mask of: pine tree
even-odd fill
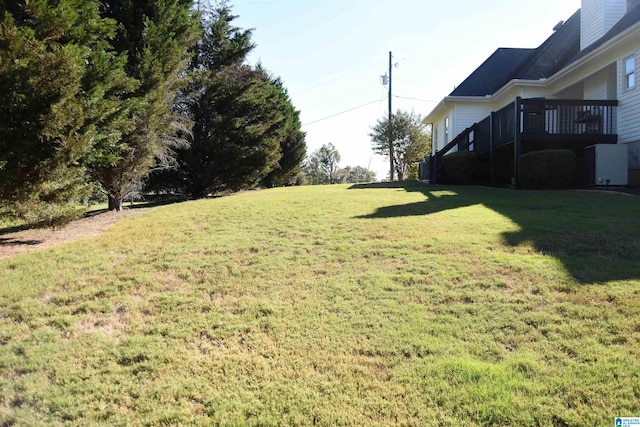
[[[238,190],[255,186],[267,175],[280,156],[279,151],[278,129],[284,121],[282,113],[271,106],[277,101],[278,92],[268,79],[261,73],[246,66],[228,67],[207,81],[202,94],[193,110],[194,128],[190,148],[179,152],[180,172],[184,178],[187,193],[196,198],[203,197],[210,193]]]
[[[53,225],[67,221],[78,215],[77,203],[88,191],[85,162],[96,143],[112,137],[104,125],[116,122],[126,109],[119,99],[134,88],[135,83],[126,77],[122,71],[125,58],[109,51],[108,39],[115,34],[115,22],[99,17],[99,4],[93,0],[23,1],[0,3],[0,166],[0,197],[7,213],[35,223]]]
[[[197,76],[191,91],[199,96],[189,107],[194,126],[189,148],[178,151],[179,169],[173,173],[162,175],[161,180],[172,186],[182,186],[191,197],[199,198],[215,192],[234,191],[255,186],[262,182],[271,185],[277,182],[285,182],[298,172],[299,165],[307,152],[298,116],[280,79],[272,77],[262,66],[254,67],[242,64],[254,46],[251,40],[252,30],[243,30],[232,25],[235,16],[226,2],[221,2],[211,15],[202,20],[202,39],[198,46],[194,69]]]
[[[263,181],[263,185],[269,187],[285,185],[289,185],[295,178],[301,170],[301,166],[307,154],[305,137],[305,133],[301,129],[301,123],[299,117],[299,112],[294,107],[286,89],[282,81],[279,77],[275,78],[271,77],[272,83],[278,92],[278,101],[274,108],[278,108],[283,112],[285,119],[278,136],[280,147],[280,157],[270,172]]]
[[[120,137],[102,141],[97,146],[91,161],[91,174],[104,188],[108,196],[110,210],[120,210],[125,196],[137,187],[156,165],[166,166],[172,161],[174,148],[185,145],[184,135],[188,133],[187,117],[176,101],[187,82],[187,70],[191,57],[190,51],[197,37],[197,20],[191,11],[192,0],[103,0],[103,15],[118,22],[118,31],[112,45],[118,53],[127,53],[126,74],[139,82],[138,89],[125,99],[129,102],[130,112],[125,130]],[[113,128],[115,132],[123,126],[119,125]]]

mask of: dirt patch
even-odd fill
[[[82,238],[91,237],[98,235],[104,232],[115,223],[125,218],[131,218],[149,212],[151,208],[140,208],[136,209],[125,210],[121,212],[107,212],[85,217],[72,222],[63,228],[58,230],[44,229],[32,229],[4,234],[0,234],[0,259],[6,258],[13,255],[20,253],[30,252],[50,247],[57,244],[69,242]]]

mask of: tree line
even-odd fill
[[[375,153],[387,157],[392,156],[394,176],[388,176],[388,180],[393,180],[396,175],[400,181],[407,179],[418,179],[418,162],[425,160],[431,151],[431,130],[423,121],[422,117],[412,112],[397,110],[392,116],[390,122],[387,117],[378,119],[375,125],[371,127],[370,137],[372,142],[372,148]],[[328,143],[311,153],[303,165],[303,171],[304,181],[309,184],[363,183],[376,181],[376,173],[361,166],[340,168],[341,155],[332,143]],[[389,141],[391,137],[393,149],[391,151]]]
[[[307,152],[299,117],[282,81],[260,65],[248,66],[245,59],[254,47],[251,30],[235,28],[231,5],[222,1],[210,10],[198,10],[191,0],[0,0],[0,209],[0,215],[16,217],[32,223],[59,223],[71,220],[82,213],[77,204],[99,191],[106,195],[110,210],[121,210],[124,197],[140,187],[198,198],[217,192],[234,191],[259,185],[269,186],[286,184],[296,177]]]

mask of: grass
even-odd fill
[[[148,214],[119,223],[102,236],[0,261],[0,424],[5,425],[451,425],[483,426],[496,425],[553,426],[611,425],[615,417],[640,415],[640,198],[574,191],[542,192],[408,184],[401,188],[304,187],[269,190],[161,207]]]

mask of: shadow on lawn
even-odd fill
[[[460,186],[444,186],[423,184],[414,180],[403,183],[382,183],[353,185],[351,189],[397,188],[410,192],[421,192],[425,197],[424,201],[380,208],[374,213],[359,218],[387,218],[428,215],[479,204],[493,210],[510,219],[520,227],[518,232],[504,232],[501,237],[506,245],[515,246],[530,243],[537,252],[557,258],[574,278],[583,284],[598,283],[614,280],[640,279],[640,198],[631,196],[574,191],[532,191]]]

